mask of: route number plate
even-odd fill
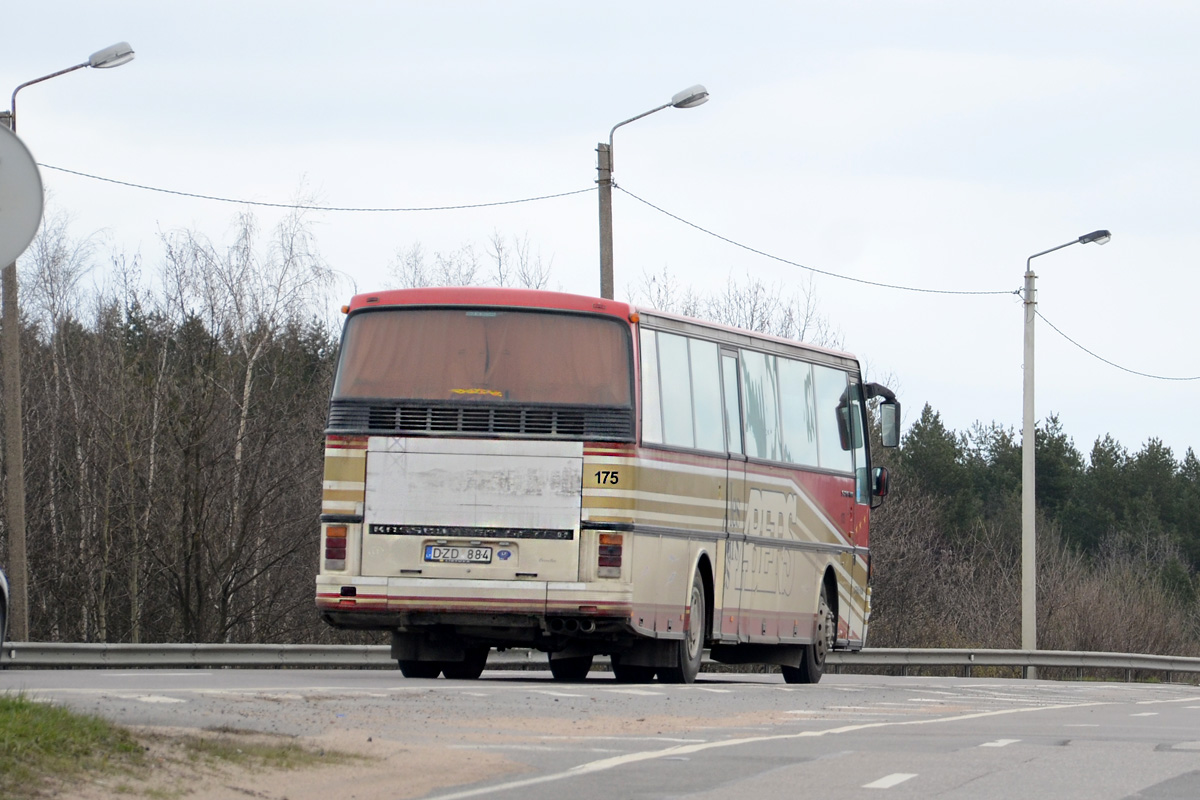
[[[490,564],[492,559],[492,547],[474,547],[431,545],[426,545],[424,558],[426,562],[474,564]]]

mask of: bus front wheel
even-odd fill
[[[813,643],[804,647],[804,654],[798,667],[781,666],[781,671],[786,683],[798,683],[817,684],[823,675],[827,656],[832,647],[836,631],[836,621],[828,601],[824,586],[820,595],[816,636]]]

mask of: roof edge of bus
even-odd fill
[[[797,339],[788,338],[741,328],[703,319],[646,308],[636,308],[632,310],[642,315],[689,323],[708,328],[751,336],[769,341],[820,352],[857,361],[859,360],[853,353],[823,346]]]
[[[423,287],[408,289],[398,289],[356,294],[352,297],[347,311],[355,311],[368,308],[409,305],[432,306],[462,305],[467,306],[505,306],[601,313],[629,320],[633,314],[642,314],[689,323],[718,330],[749,335],[785,344],[823,352],[857,361],[856,357],[851,353],[810,343],[748,330],[711,321],[648,308],[642,308],[626,302],[575,294],[522,288],[478,287]]]
[[[474,287],[425,287],[421,288],[389,290],[357,294],[352,297],[347,310],[355,311],[367,308],[408,305],[437,306],[455,305],[476,306],[493,306],[498,305],[529,308],[541,308],[609,314],[627,320],[637,309],[629,303],[575,294],[520,288]]]

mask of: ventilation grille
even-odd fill
[[[421,435],[443,436],[447,435],[513,437],[599,441],[634,441],[633,412],[627,407],[563,406],[457,404],[453,405],[384,401],[333,400],[328,420],[328,432],[344,434]]]

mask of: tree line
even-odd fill
[[[318,621],[314,605],[325,418],[339,333],[325,311],[333,305],[334,272],[322,260],[305,216],[297,211],[266,232],[250,214],[239,216],[228,242],[216,244],[194,230],[163,234],[151,269],[140,258],[112,257],[102,285],[87,282],[98,253],[87,241],[74,240],[64,219],[51,217],[22,262],[22,354],[31,638],[37,641],[128,642],[300,642],[361,640],[362,634],[339,634]],[[1190,654],[1200,652],[1200,604],[1195,577],[1200,559],[1200,467],[1191,449],[1179,460],[1156,439],[1134,452],[1103,436],[1084,457],[1052,416],[1037,431],[1040,647]],[[927,405],[896,450],[873,449],[892,474],[892,494],[872,519],[873,646],[1017,647],[1020,640],[1020,442],[1011,429],[979,423],[963,434],[947,429]],[[821,313],[811,283],[795,291],[747,275],[707,294],[685,287],[666,271],[643,275],[630,294],[637,303],[837,348],[842,336]],[[481,253],[471,246],[427,256],[418,244],[398,251],[390,273],[395,286],[484,284],[547,287],[552,265],[524,239],[493,234]],[[8,530],[0,530],[0,552],[7,553]]]

